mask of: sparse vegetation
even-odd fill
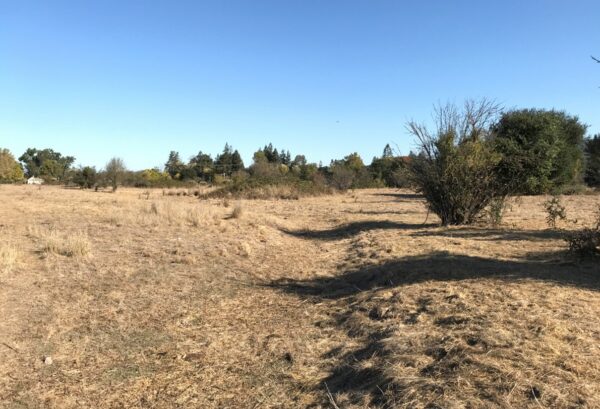
[[[591,257],[600,255],[600,207],[599,207],[594,225],[590,227],[577,231],[566,233],[565,239],[568,244],[569,253],[579,257]]]
[[[557,225],[557,221],[560,220],[565,221],[567,218],[566,210],[561,201],[560,196],[554,194],[551,198],[546,201],[543,205],[547,215],[546,220],[550,228],[555,229]]]

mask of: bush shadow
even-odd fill
[[[371,265],[344,272],[336,276],[306,280],[277,280],[269,286],[316,302],[339,300],[345,306],[333,314],[333,325],[342,329],[352,338],[358,339],[359,346],[343,351],[337,347],[323,355],[323,359],[335,358],[329,374],[318,386],[320,390],[329,392],[330,404],[335,396],[344,398],[344,403],[363,407],[392,407],[396,397],[400,396],[417,387],[442,400],[444,390],[440,382],[446,378],[446,371],[452,370],[455,361],[448,351],[440,348],[425,352],[434,357],[434,361],[421,369],[424,376],[417,380],[393,379],[385,369],[392,359],[390,349],[385,346],[389,341],[391,328],[375,324],[367,327],[362,322],[353,322],[353,313],[356,309],[357,295],[366,291],[394,288],[429,281],[457,281],[489,278],[514,282],[534,280],[551,282],[561,285],[600,291],[600,268],[593,261],[577,263],[562,259],[556,260],[556,254],[535,253],[519,260],[500,260],[474,256],[454,255],[444,252],[435,252],[421,256],[404,257],[381,265]],[[486,397],[490,404],[499,404],[491,397]],[[422,309],[426,310],[428,301],[424,299]],[[454,320],[448,324],[440,321],[440,325],[454,325]],[[482,372],[495,369],[481,367]]]
[[[412,230],[420,229],[437,226],[437,224],[430,223],[424,224],[415,224],[386,221],[359,221],[337,226],[331,229],[321,230],[291,230],[280,228],[281,232],[297,237],[310,239],[327,240],[333,240],[346,238],[360,233],[365,231],[385,229]]]
[[[600,290],[600,267],[593,260],[580,262],[552,259],[550,254],[530,254],[526,258],[517,260],[502,260],[463,255],[453,255],[447,252],[436,252],[421,256],[406,257],[379,265],[370,265],[331,277],[322,277],[310,280],[275,280],[271,285],[284,291],[302,296],[315,297],[322,299],[336,299],[375,289],[397,287],[428,281],[457,281],[484,278],[512,281],[529,280],[548,281],[563,285],[594,290]]]
[[[410,235],[413,237],[443,237],[454,238],[475,239],[498,240],[514,241],[525,240],[562,240],[566,233],[571,232],[566,230],[554,230],[550,229],[542,230],[525,230],[497,229],[465,227],[456,229],[443,229],[415,232]]]

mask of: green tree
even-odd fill
[[[40,150],[33,148],[28,148],[24,154],[19,157],[19,161],[23,163],[28,177],[34,176],[44,178],[48,180],[63,181],[66,174],[75,160],[75,158],[71,156],[63,156],[62,154],[51,149],[46,149]]]
[[[349,169],[357,173],[362,170],[365,166],[363,161],[359,154],[355,152],[351,154],[346,156],[343,161],[343,165],[347,167]]]
[[[393,153],[392,149],[388,143],[384,148],[383,154],[382,157],[384,159],[388,158],[392,158],[394,156]]]
[[[74,172],[73,177],[73,182],[82,188],[92,188],[96,184],[97,180],[97,172],[95,167],[85,166],[86,167],[81,167]]]
[[[549,110],[523,109],[508,112],[503,115],[494,130],[494,143],[496,151],[502,154],[503,158],[500,164],[499,173],[506,183],[514,183],[518,186],[521,193],[530,194],[541,194],[557,189],[580,180],[583,170],[583,156],[582,147],[587,126],[581,123],[578,118],[559,111]]]
[[[194,172],[197,177],[202,180],[207,181],[211,181],[214,173],[214,162],[211,156],[200,151],[197,155],[191,158],[188,165]]]
[[[373,178],[388,187],[407,187],[406,172],[406,157],[394,157],[390,146],[388,143],[384,149],[382,156],[380,158],[374,157],[369,168]]]
[[[596,135],[585,140],[585,152],[586,166],[584,179],[587,185],[595,187],[600,186],[600,134],[596,134]]]
[[[222,153],[216,157],[215,162],[215,167],[217,172],[226,175],[230,177],[233,172],[239,171],[244,169],[244,165],[240,155],[237,150],[234,151],[230,145],[226,143]]]
[[[121,184],[124,176],[127,170],[125,165],[123,159],[117,157],[113,157],[107,163],[104,171],[107,182],[112,186],[113,192],[117,190],[119,184]]]
[[[20,165],[15,159],[11,152],[7,149],[0,148],[0,183],[11,183],[20,181],[24,178],[24,174],[23,170]]]
[[[182,171],[185,166],[180,159],[179,153],[175,151],[170,151],[168,159],[164,166],[167,173],[174,179],[178,180],[182,179]]]

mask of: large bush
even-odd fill
[[[585,181],[589,186],[598,187],[600,186],[600,134],[598,134],[593,137],[586,140],[585,143],[585,152],[586,162]]]
[[[577,117],[568,115],[564,112],[549,110],[524,109],[511,111],[504,114],[495,128],[494,136],[495,144],[495,149],[504,156],[500,168],[500,174],[504,180],[512,182],[516,180],[520,193],[531,194],[540,194],[558,190],[563,187],[579,182],[583,171],[583,155],[582,150],[583,140],[586,130],[586,125],[582,124]]]
[[[436,108],[434,116],[436,127],[435,132],[431,134],[426,126],[413,122],[408,123],[408,129],[419,141],[419,151],[412,159],[409,166],[413,182],[417,189],[426,199],[430,210],[439,216],[443,225],[469,224],[477,220],[485,208],[498,198],[502,199],[510,190],[510,185],[499,182],[496,171],[502,157],[495,151],[489,138],[491,126],[499,115],[499,107],[494,103],[487,100],[467,101],[462,109],[450,104]]]

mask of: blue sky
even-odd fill
[[[433,103],[481,97],[493,97],[507,107],[558,108],[579,116],[590,128],[590,133],[600,132],[600,65],[590,60],[590,54],[600,55],[600,1],[419,1],[250,1],[52,1],[0,0],[0,147],[7,147],[18,156],[28,147],[49,147],[77,158],[77,163],[101,167],[111,156],[122,156],[129,168],[140,169],[164,164],[170,150],[178,150],[185,159],[200,150],[216,155],[227,141],[239,150],[248,165],[253,151],[268,142],[325,163],[356,150],[368,163],[389,141],[405,153],[415,145],[403,126],[408,119],[428,120]]]

